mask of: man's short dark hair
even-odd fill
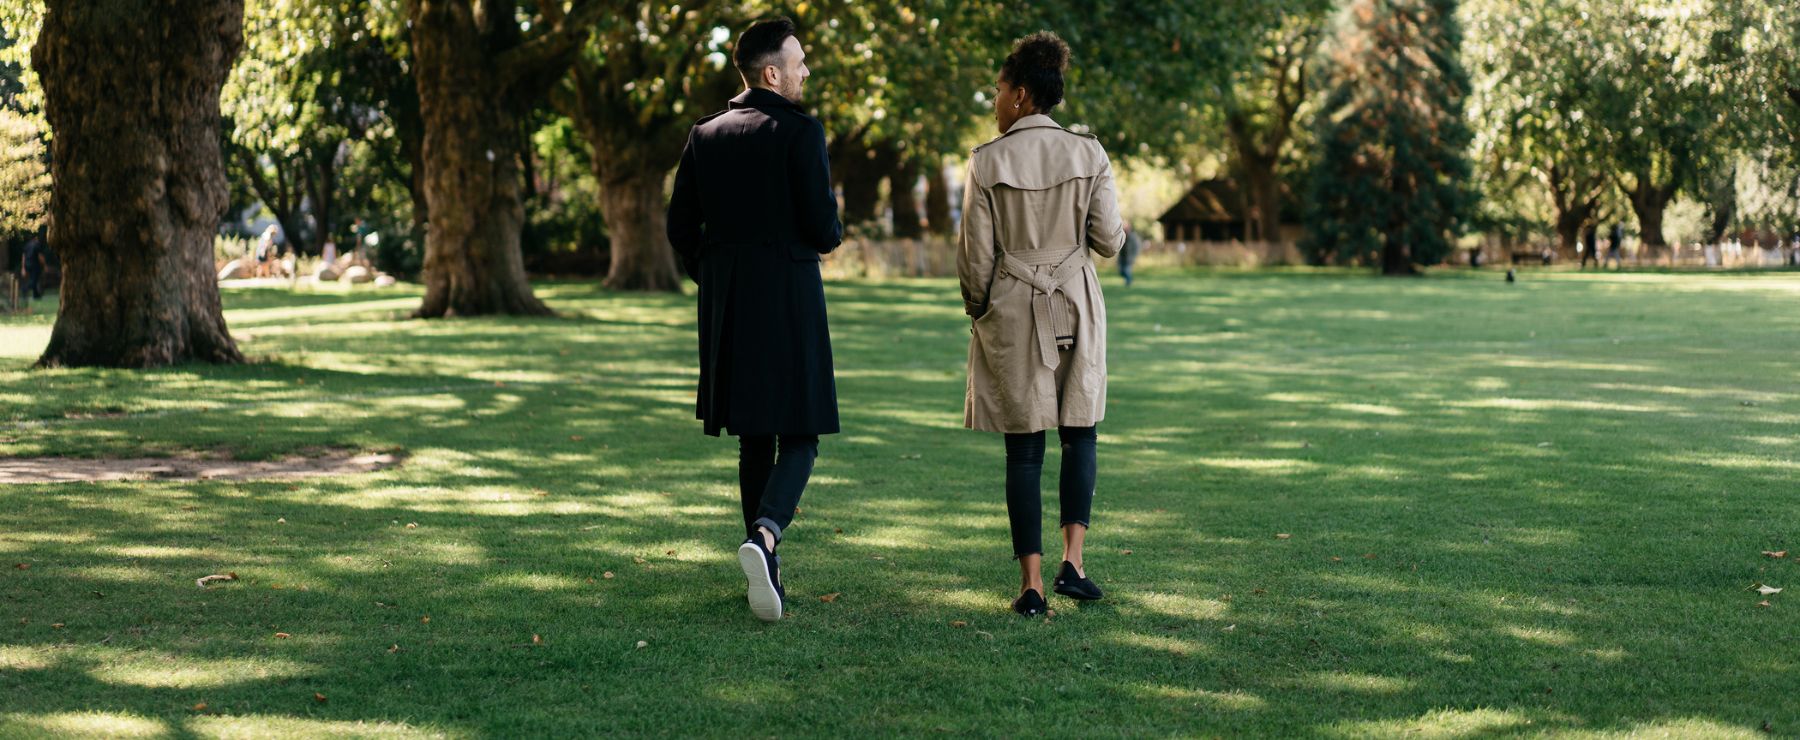
[[[776,63],[775,59],[781,52],[787,38],[796,36],[797,28],[791,20],[785,17],[777,17],[756,22],[740,35],[732,54],[734,64],[750,85],[760,82],[762,68]]]

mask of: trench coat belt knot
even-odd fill
[[[1040,352],[1040,361],[1046,369],[1054,370],[1058,363],[1057,351],[1074,346],[1074,327],[1064,326],[1069,299],[1062,287],[1080,275],[1085,262],[1086,246],[1078,245],[1065,254],[1023,259],[1012,253],[1002,251],[1000,273],[1030,285],[1035,292],[1033,296],[1033,316]],[[1033,263],[1044,265],[1055,264],[1054,269],[1042,273],[1033,269]]]

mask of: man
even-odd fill
[[[1624,236],[1622,224],[1616,222],[1611,228],[1609,236],[1609,242],[1607,260],[1613,263],[1616,269],[1623,270],[1622,251]]]
[[[1118,255],[1118,269],[1127,287],[1132,286],[1134,279],[1134,266],[1138,255],[1141,251],[1143,246],[1141,238],[1137,235],[1130,222],[1124,222],[1125,242]]]
[[[1582,254],[1580,268],[1585,269],[1590,258],[1594,263],[1597,270],[1602,268],[1602,260],[1598,252],[1597,225],[1589,224],[1583,229],[1581,239],[1581,250]]]
[[[667,236],[698,285],[700,378],[696,412],[707,434],[739,436],[739,483],[746,536],[737,555],[748,581],[747,597],[753,614],[764,621],[778,621],[784,613],[784,589],[775,552],[795,514],[818,452],[818,435],[839,432],[830,342],[820,270],[820,256],[838,247],[843,234],[831,185],[824,127],[798,105],[809,73],[794,24],[784,17],[755,23],[739,37],[732,58],[747,87],[726,110],[703,119],[693,127],[679,165],[667,217]]]
[[[42,289],[43,275],[48,265],[47,250],[41,234],[34,234],[23,247],[21,269],[25,284],[24,289],[34,301],[42,299]]]

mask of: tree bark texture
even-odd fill
[[[547,315],[553,312],[532,294],[519,246],[525,216],[517,142],[520,122],[570,63],[584,36],[556,24],[528,39],[521,35],[511,2],[484,2],[478,10],[470,0],[409,0],[408,7],[423,129],[423,189],[429,214],[423,270],[427,292],[416,315],[427,318],[492,314]]]
[[[50,244],[62,257],[64,273],[58,318],[39,366],[155,367],[193,360],[233,364],[244,360],[226,328],[214,274],[213,241],[228,198],[220,131],[220,90],[242,45],[243,0],[199,0],[144,2],[140,0],[49,0],[32,60],[43,81],[47,116],[53,132]]]

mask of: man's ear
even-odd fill
[[[762,69],[761,74],[762,85],[772,90],[780,90],[780,68],[774,65],[765,65]]]

